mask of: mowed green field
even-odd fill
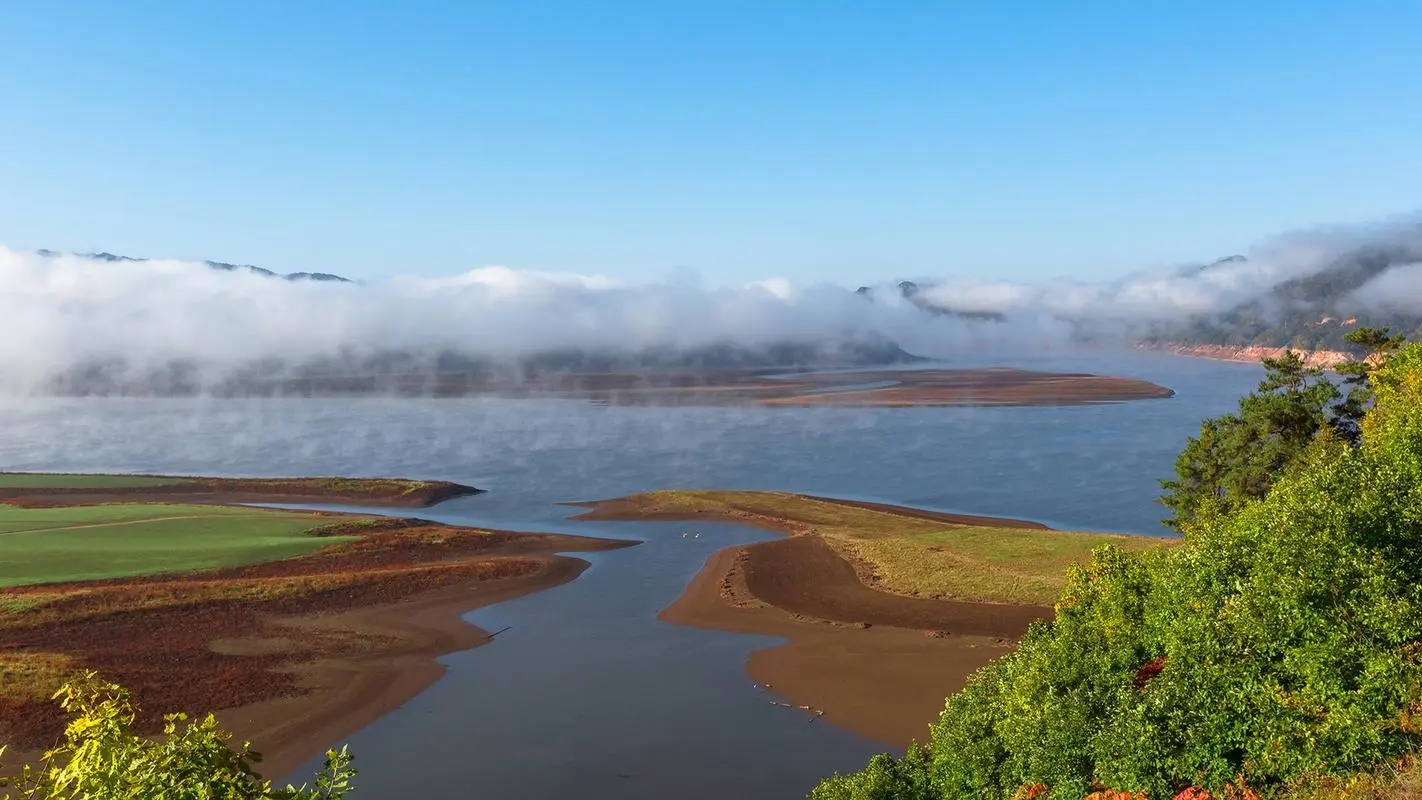
[[[0,472],[0,489],[102,489],[161,486],[185,483],[188,480],[180,477],[168,477],[132,475],[71,474],[67,473],[8,473]]]
[[[334,519],[308,512],[200,505],[126,503],[76,507],[22,508],[0,505],[0,587],[229,567],[301,555],[347,540],[352,537],[315,537],[307,532]]]

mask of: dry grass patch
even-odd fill
[[[927,598],[1049,605],[1061,594],[1069,564],[1087,562],[1093,549],[1108,543],[1132,552],[1171,545],[1173,540],[1128,535],[1053,531],[1045,529],[957,523],[949,519],[977,522],[984,518],[942,515],[905,508],[866,506],[781,492],[694,490],[665,490],[638,494],[598,504],[584,517],[595,519],[648,519],[725,520],[795,535],[818,535],[872,575],[877,589]]]
[[[867,537],[832,537],[830,542],[860,562],[871,566],[878,588],[897,593],[930,598],[1049,605],[1055,601],[1065,584],[1067,568],[1074,563],[1086,563],[1093,548],[1108,544],[1135,551],[1162,547],[1168,541],[1134,536],[968,526],[940,527],[935,531],[916,535]]]
[[[12,651],[0,653],[0,699],[14,701],[46,701],[56,688],[82,672],[72,657],[61,653],[45,652]]]

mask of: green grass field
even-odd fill
[[[626,498],[643,512],[685,515],[689,519],[720,517],[765,528],[820,535],[843,554],[870,565],[878,578],[878,588],[906,595],[948,599],[1051,605],[1059,597],[1069,565],[1088,561],[1092,549],[1108,543],[1132,552],[1172,545],[1172,540],[1126,535],[962,525],[885,511],[833,503],[790,493],[765,492],[671,490],[651,492]]]
[[[186,479],[178,477],[168,477],[129,475],[74,474],[66,473],[0,473],[0,489],[54,489],[69,488],[102,489],[161,486],[187,483]]]
[[[311,537],[307,531],[332,521],[330,517],[310,513],[238,507],[140,503],[33,509],[0,505],[0,587],[196,570],[240,565],[302,555],[353,537]]]

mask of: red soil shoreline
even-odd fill
[[[1291,349],[1302,357],[1306,366],[1331,370],[1343,362],[1354,360],[1354,356],[1343,351],[1311,350],[1253,345],[1241,346],[1171,342],[1142,342],[1135,345],[1140,349],[1164,351],[1179,356],[1229,362],[1258,364],[1265,358],[1278,358]]]
[[[373,528],[367,522],[352,525],[361,538],[300,557],[212,571],[9,588],[4,597],[24,610],[0,614],[0,655],[21,659],[59,653],[75,659],[65,672],[91,668],[129,688],[142,711],[139,727],[156,731],[162,712],[216,710],[220,719],[264,755],[262,770],[276,778],[323,752],[328,746],[409,700],[444,674],[438,656],[488,643],[490,635],[460,619],[471,610],[567,583],[582,573],[588,562],[559,553],[616,549],[636,542],[558,535],[475,530],[413,520],[391,519]],[[0,695],[0,741],[12,745],[3,760],[6,772],[36,757],[61,731],[64,719],[43,688],[13,685]],[[153,500],[154,496],[129,493],[128,499]]]

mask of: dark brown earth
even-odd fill
[[[557,535],[483,531],[398,519],[379,526],[356,522],[348,532],[362,537],[306,556],[230,569],[172,575],[11,588],[4,591],[11,611],[0,611],[0,653],[13,660],[36,654],[61,654],[72,659],[65,673],[92,670],[129,688],[142,711],[138,723],[143,730],[157,731],[162,712],[213,710],[265,754],[264,769],[273,774],[293,767],[417,693],[443,673],[436,656],[485,643],[488,634],[463,624],[458,615],[475,608],[567,582],[581,573],[587,562],[555,553],[618,548],[633,543]],[[57,676],[42,676],[0,687],[0,740],[13,746],[5,763],[14,764],[53,742],[64,724],[59,709],[47,699]]]
[[[861,583],[854,567],[817,536],[801,536],[764,542],[747,547],[742,567],[746,589],[754,598],[793,614],[834,622],[857,623],[990,637],[1019,637],[1033,621],[1050,616],[1050,609],[1034,606],[980,603],[909,597],[872,589]]]
[[[659,616],[667,622],[719,630],[784,637],[788,643],[752,652],[747,661],[748,675],[770,692],[766,699],[826,720],[897,749],[928,738],[928,725],[937,719],[946,697],[960,687],[976,669],[1010,651],[1030,620],[1051,615],[1047,608],[928,601],[876,592],[861,585],[849,564],[824,556],[829,548],[812,536],[726,549],[714,554],[681,596]],[[799,551],[774,546],[807,541],[814,561],[806,570]],[[804,573],[804,579],[773,576]],[[793,608],[771,604],[772,598]]]

